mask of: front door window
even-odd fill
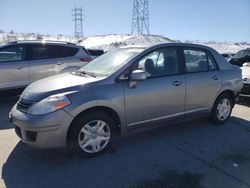
[[[0,62],[11,61],[18,61],[23,60],[24,55],[24,51],[23,47],[19,46],[11,46],[13,47],[8,47],[1,50],[0,51]]]
[[[156,50],[147,55],[139,61],[138,66],[139,69],[144,70],[148,74],[147,78],[152,78],[170,75],[174,75],[179,73],[179,67],[177,53],[177,49],[173,47],[169,47],[171,48],[165,48]]]

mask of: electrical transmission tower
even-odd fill
[[[74,34],[75,36],[78,40],[83,37],[83,15],[84,17],[83,13],[84,9],[82,7],[80,8],[74,8],[72,9],[73,15],[72,13],[74,24]]]
[[[141,35],[146,33],[147,34],[151,33],[149,31],[149,15],[148,4],[148,0],[134,0],[133,10],[132,21],[132,25],[131,34],[134,34],[136,31],[138,35]]]

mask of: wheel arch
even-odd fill
[[[236,97],[235,92],[229,89],[228,89],[221,91],[216,98],[213,105],[213,107],[215,103],[218,98],[219,97],[224,94],[228,94],[232,100],[233,104],[233,108],[234,106],[236,101]]]
[[[117,112],[113,109],[109,107],[103,106],[94,106],[96,107],[91,107],[86,109],[81,112],[74,118],[69,127],[67,133],[67,140],[68,142],[69,134],[69,133],[71,129],[73,124],[77,119],[79,117],[85,114],[87,115],[89,113],[95,112],[99,111],[107,113],[114,121],[116,125],[116,133],[119,134],[121,133],[121,120]]]
[[[232,90],[228,89],[226,89],[219,93],[214,102],[213,107],[210,114],[210,118],[212,122],[218,125],[223,124],[228,120],[231,114],[232,110],[233,106],[234,108],[236,96],[234,92]],[[218,115],[217,114],[217,106],[222,98],[223,97],[221,96],[226,94],[230,99],[231,97],[232,105],[230,111],[227,117],[225,118],[227,119],[219,119]]]

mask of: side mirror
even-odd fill
[[[136,81],[141,81],[146,80],[147,76],[147,73],[142,70],[135,70],[131,73],[130,77],[130,81],[133,81],[131,82]]]
[[[147,73],[142,70],[134,70],[130,75],[129,88],[130,88],[132,89],[137,87],[137,81],[141,81],[146,80],[147,76]]]

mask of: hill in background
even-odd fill
[[[99,49],[103,49],[104,51],[108,51],[115,48],[123,46],[131,45],[146,44],[150,44],[166,42],[175,42],[168,38],[162,36],[156,35],[125,35],[111,34],[109,35],[103,35],[89,36],[84,38],[79,44],[85,46],[86,48]],[[16,40],[44,40],[63,41],[76,43],[77,42],[75,38],[70,36],[58,35],[46,35],[31,33],[0,33],[0,43]],[[219,42],[209,41],[211,42],[198,41],[200,40],[192,41],[189,40],[184,42],[206,45],[215,49],[221,53],[235,53],[242,49],[250,48],[250,44],[243,42],[239,43]]]

